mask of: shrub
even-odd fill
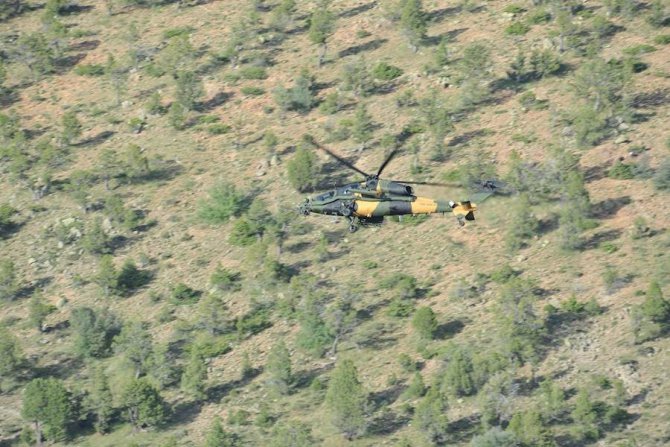
[[[653,182],[656,189],[661,190],[670,190],[670,157],[666,157],[660,164],[653,178]]]
[[[201,202],[198,213],[199,217],[203,220],[211,224],[221,224],[227,222],[231,217],[236,216],[242,213],[246,207],[246,201],[243,195],[238,192],[233,185],[225,183],[219,183],[209,191],[209,199]]]
[[[126,260],[118,274],[117,281],[117,287],[123,294],[130,294],[135,290],[145,285],[151,279],[150,275],[147,271],[143,271],[138,268],[132,260]]]
[[[183,27],[171,28],[163,31],[163,39],[168,40],[180,36],[187,36],[191,34],[195,29],[189,26],[185,26]]]
[[[372,73],[373,77],[378,80],[389,81],[395,79],[403,74],[403,72],[400,68],[390,65],[385,62],[380,62],[373,68]]]
[[[231,128],[230,126],[222,123],[217,123],[211,125],[207,127],[207,132],[212,135],[221,135],[230,132]]]
[[[266,92],[263,88],[255,86],[246,86],[241,88],[241,92],[245,95],[250,96],[258,96],[262,95]]]
[[[101,76],[105,74],[105,66],[98,64],[82,64],[76,66],[74,70],[75,73],[82,76]]]
[[[238,246],[248,246],[252,244],[259,238],[255,226],[245,217],[241,217],[234,222],[233,226],[228,239],[231,244]]]
[[[624,55],[633,56],[637,56],[653,52],[657,50],[654,46],[647,44],[640,44],[629,47],[625,48],[622,51]]]
[[[286,166],[289,183],[298,191],[303,192],[312,189],[317,183],[318,166],[316,156],[313,150],[305,144],[301,144],[297,150],[293,158],[287,162]]]
[[[530,31],[530,26],[522,22],[515,22],[505,28],[505,33],[511,35],[524,35]]]
[[[230,271],[224,268],[219,264],[210,277],[209,282],[211,287],[213,287],[221,291],[235,291],[240,290],[241,286],[239,283],[241,277],[240,273]]]
[[[537,9],[528,14],[527,19],[528,24],[539,24],[548,23],[551,19],[551,14],[547,10],[543,9]]]
[[[654,41],[654,43],[661,45],[665,45],[670,44],[670,34],[664,34],[666,35],[661,35],[655,36]]]
[[[526,10],[526,9],[521,6],[513,4],[511,5],[507,5],[503,10],[504,12],[514,14],[520,14],[527,11]]]
[[[319,110],[321,113],[331,115],[337,113],[340,109],[339,99],[339,95],[336,91],[332,93],[328,94],[319,106]]]
[[[395,317],[401,318],[409,316],[412,312],[414,308],[413,304],[410,300],[396,297],[389,303],[387,310],[388,315]]]
[[[3,232],[6,231],[12,227],[13,223],[11,219],[14,214],[19,212],[14,208],[8,204],[2,203],[4,204],[0,204],[0,236],[2,236]]]
[[[412,320],[412,325],[421,339],[428,340],[432,339],[437,328],[437,322],[435,314],[430,307],[419,307],[416,311]]]
[[[201,296],[202,292],[191,288],[183,283],[179,283],[172,287],[171,296],[171,301],[175,304],[192,304],[197,302]]]
[[[315,105],[312,79],[308,72],[303,72],[296,80],[293,87],[287,88],[280,86],[274,90],[275,100],[278,106],[286,111],[290,110],[305,113],[309,111]]]
[[[627,164],[617,161],[607,172],[608,177],[615,179],[633,179],[635,176],[635,166],[632,164]]]
[[[248,66],[244,67],[240,70],[240,75],[243,79],[252,80],[262,80],[268,77],[265,67],[253,66]]]

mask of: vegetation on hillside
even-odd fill
[[[0,5],[0,445],[269,446],[360,445],[558,446],[563,445],[662,446],[670,436],[665,408],[670,387],[663,355],[670,348],[669,249],[670,140],[665,132],[670,106],[670,7],[664,0],[537,0],[517,2],[390,0],[239,0],[220,2],[204,0],[8,0]],[[416,181],[451,181],[453,190],[417,186],[419,195],[461,200],[482,180],[504,178],[513,193],[480,203],[477,220],[460,229],[448,219],[409,217],[348,235],[345,223],[294,212],[302,196],[351,181],[356,175],[319,151],[317,141],[371,173],[387,153],[400,150],[385,176]]]

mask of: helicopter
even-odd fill
[[[400,216],[451,212],[455,215],[460,226],[464,226],[466,221],[474,221],[477,204],[469,200],[455,202],[450,200],[434,199],[416,196],[411,185],[454,186],[446,183],[388,180],[380,178],[384,169],[399,152],[398,148],[392,151],[374,174],[366,173],[335,153],[313,141],[314,145],[328,154],[344,166],[364,176],[364,181],[347,184],[306,199],[298,208],[299,213],[306,216],[312,213],[346,217],[349,221],[349,232],[356,232],[359,225],[366,226],[382,224],[385,216]],[[502,184],[492,179],[478,183],[482,192],[477,195],[477,200],[481,201],[494,193]]]

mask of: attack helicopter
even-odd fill
[[[465,225],[465,221],[474,221],[477,204],[470,200],[460,201],[443,200],[416,196],[411,185],[454,186],[446,183],[388,180],[380,178],[382,172],[398,153],[399,148],[392,151],[374,174],[366,173],[335,153],[313,141],[315,146],[327,153],[341,164],[363,176],[363,181],[344,185],[307,199],[298,206],[298,212],[306,216],[312,213],[346,217],[349,221],[349,232],[356,232],[359,225],[366,226],[382,224],[385,216],[400,216],[451,212],[455,215],[460,226]],[[492,179],[478,183],[481,192],[477,194],[477,201],[482,201],[502,185]]]

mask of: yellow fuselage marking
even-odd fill
[[[362,217],[371,217],[379,202],[364,201],[356,200],[356,210],[354,213],[355,216]]]
[[[411,210],[412,214],[426,214],[435,213],[437,210],[437,202],[431,199],[423,197],[417,197],[415,201],[411,202]]]
[[[459,201],[459,204],[453,209],[453,213],[458,216],[463,216],[467,215],[470,211],[476,211],[477,207],[476,205],[471,203],[469,206],[465,204],[461,204]]]

